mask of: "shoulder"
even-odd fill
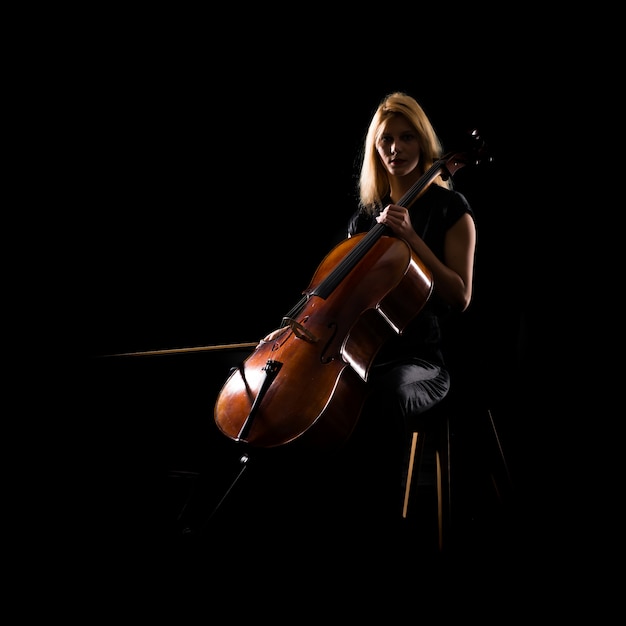
[[[467,198],[460,192],[454,189],[445,188],[438,185],[432,184],[428,189],[427,194],[432,202],[436,202],[444,205],[455,204],[453,205],[465,206],[471,210]]]
[[[444,218],[450,223],[456,222],[463,214],[467,213],[474,219],[474,214],[469,202],[465,196],[459,191],[442,187],[438,185],[431,185],[428,191],[429,201],[439,209],[440,209]]]

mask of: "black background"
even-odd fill
[[[554,443],[568,417],[549,408],[559,404],[559,395],[544,396],[555,366],[564,359],[553,331],[562,313],[550,305],[556,269],[545,248],[557,217],[555,205],[540,201],[527,171],[538,151],[538,134],[549,144],[553,139],[542,131],[556,121],[563,95],[537,91],[535,66],[520,58],[505,34],[465,32],[471,47],[443,33],[423,48],[392,34],[347,39],[342,29],[305,39],[299,29],[278,33],[263,31],[244,43],[232,23],[190,29],[162,23],[158,25],[83,34],[82,48],[69,50],[68,97],[62,105],[72,125],[73,200],[78,208],[73,262],[79,303],[74,315],[79,356],[86,364],[76,451],[86,467],[87,497],[74,504],[94,507],[81,516],[88,534],[105,534],[124,543],[155,536],[177,511],[162,489],[173,471],[204,472],[221,488],[232,474],[237,454],[215,429],[212,406],[230,368],[243,354],[228,350],[229,344],[256,341],[274,328],[299,298],[325,254],[345,236],[346,222],[354,209],[359,150],[371,116],[384,94],[401,89],[418,99],[430,117],[447,150],[454,150],[470,129],[479,129],[493,160],[459,170],[454,183],[475,208],[478,231],[474,301],[459,324],[458,353],[476,402],[492,411],[525,502],[524,520],[538,516],[552,529],[560,502],[550,488],[563,470],[554,459]],[[225,350],[157,357],[119,357],[121,353],[223,345]],[[533,529],[532,538],[551,535]],[[538,413],[548,414],[537,429]],[[536,358],[551,363],[537,368]]]

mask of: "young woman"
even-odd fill
[[[349,222],[348,236],[371,229],[377,223],[385,224],[396,237],[404,240],[432,273],[433,293],[406,332],[385,343],[377,356],[372,378],[377,395],[383,396],[385,406],[396,406],[404,418],[412,421],[444,398],[449,389],[450,381],[443,354],[441,329],[442,321],[454,311],[464,312],[472,300],[476,230],[473,213],[464,195],[452,189],[452,178],[438,175],[408,207],[397,204],[442,154],[441,144],[428,118],[416,100],[403,93],[392,93],[382,101],[372,119],[366,136],[359,182],[360,206]]]

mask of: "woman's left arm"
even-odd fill
[[[464,312],[471,302],[473,291],[474,258],[476,242],[476,230],[474,220],[468,213],[464,213],[446,233],[444,244],[444,259],[440,260],[412,227],[409,213],[406,208],[396,205],[388,205],[376,220],[390,226],[394,233],[405,240],[430,270],[433,276],[434,288],[440,297],[452,307]]]

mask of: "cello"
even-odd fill
[[[431,272],[405,241],[392,235],[388,226],[377,224],[371,229],[342,241],[325,256],[300,300],[283,318],[279,328],[260,341],[250,356],[233,369],[218,394],[214,407],[214,420],[219,430],[229,439],[258,448],[271,448],[297,441],[316,447],[338,446],[348,439],[357,423],[366,396],[368,376],[374,358],[384,343],[394,334],[401,334],[423,308],[434,290]],[[484,147],[475,129],[471,134],[479,147],[469,152],[448,153],[434,163],[396,204],[408,207],[439,174],[446,179],[468,164],[477,164]]]

